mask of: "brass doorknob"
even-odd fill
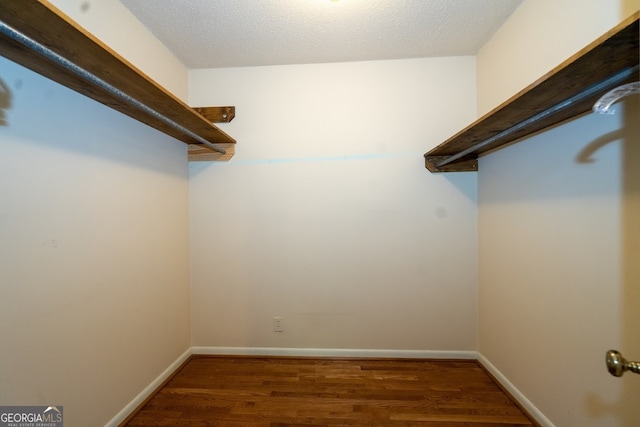
[[[618,351],[614,350],[609,350],[606,355],[606,363],[609,373],[614,376],[619,377],[623,375],[625,371],[629,371],[640,375],[640,362],[627,361]]]

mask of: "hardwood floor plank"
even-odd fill
[[[475,361],[445,361],[390,359],[325,359],[305,358],[194,356],[123,426],[156,426],[287,427],[304,426],[327,427],[344,426],[463,427],[467,426],[480,427],[531,426],[535,425]]]

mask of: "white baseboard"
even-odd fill
[[[290,348],[246,347],[197,347],[192,347],[192,354],[197,355],[240,355],[263,356],[286,356],[309,357],[342,357],[365,358],[405,358],[428,359],[469,359],[473,360],[477,359],[477,351],[442,351],[420,350],[352,349]]]
[[[478,353],[478,362],[482,364],[509,392],[529,413],[532,416],[544,427],[555,427],[553,423],[521,392],[485,357],[482,354]]]
[[[192,353],[191,348],[189,348],[153,381],[128,404],[111,420],[104,427],[116,427],[121,423],[150,395],[170,376],[190,357]]]

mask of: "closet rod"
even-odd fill
[[[166,124],[180,131],[211,149],[222,154],[226,154],[226,150],[216,146],[205,139],[139,101],[113,86],[69,60],[3,22],[0,20],[0,32],[8,36],[15,41],[61,66],[77,75],[87,81],[111,93],[121,100],[160,120]]]
[[[456,161],[498,140],[516,132],[534,123],[599,93],[613,88],[623,83],[633,76],[640,68],[640,66],[636,65],[635,66],[625,69],[603,80],[555,105],[532,116],[474,145],[439,162],[433,165],[438,168]]]

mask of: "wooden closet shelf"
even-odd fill
[[[2,0],[0,4],[0,55],[5,57],[40,74],[190,145],[195,147],[197,154],[189,154],[189,160],[227,160],[232,156],[235,140],[158,84],[78,25],[48,2],[43,0]]]
[[[491,151],[552,126],[590,111],[597,100],[611,89],[626,83],[638,81],[639,47],[638,12],[629,18],[502,104],[424,155],[426,168],[433,172],[477,171],[477,158],[482,154]]]

